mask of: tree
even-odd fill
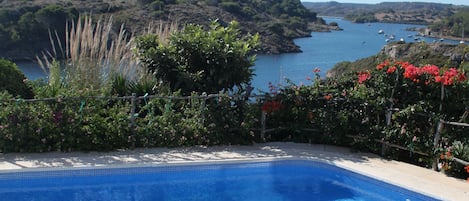
[[[6,91],[12,95],[21,97],[22,98],[33,98],[34,96],[31,88],[25,83],[26,77],[18,68],[13,62],[4,59],[0,59],[0,92]]]
[[[254,66],[255,56],[250,54],[258,45],[258,35],[253,35],[241,36],[237,21],[233,21],[226,27],[221,26],[218,21],[213,21],[207,31],[200,25],[189,24],[182,30],[173,34],[169,38],[167,44],[156,35],[152,34],[139,37],[137,40],[137,46],[139,57],[150,72],[162,83],[168,85],[172,91],[180,90],[184,94],[189,94],[194,91],[198,92],[217,93],[222,90],[231,90],[236,86],[240,86],[249,83],[253,75],[251,66]]]

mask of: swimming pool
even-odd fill
[[[150,167],[114,168],[71,170],[4,173],[0,173],[0,197],[2,201],[39,200],[56,201],[101,200],[124,201],[131,200],[148,201],[161,200],[242,200],[265,201],[289,200],[293,201],[300,200],[401,200],[405,201],[426,200],[438,200],[433,198],[386,183],[321,162],[305,160],[278,160],[266,162],[245,162],[191,165],[177,165]]]

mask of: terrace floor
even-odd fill
[[[198,163],[205,163],[227,161],[266,160],[286,158],[319,160],[331,164],[400,186],[428,195],[445,200],[469,200],[469,181],[448,177],[441,173],[406,163],[384,159],[377,155],[366,153],[352,153],[349,148],[321,145],[276,142],[246,146],[220,146],[210,147],[160,148],[125,150],[113,152],[95,152],[83,153],[79,152],[69,153],[16,153],[0,154],[0,172],[32,171],[53,170],[60,168],[83,168],[106,167],[141,166]]]

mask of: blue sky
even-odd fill
[[[442,0],[444,1],[438,0],[402,0],[402,2],[432,2],[449,4],[460,5],[468,5],[469,7],[469,0]],[[382,2],[401,2],[401,0],[334,0],[341,3],[363,3],[374,4]],[[303,2],[327,2],[332,0],[300,0]]]

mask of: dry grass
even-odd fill
[[[148,26],[144,34],[153,34],[158,36],[160,44],[167,45],[170,37],[174,32],[179,30],[180,28],[178,21],[174,21],[169,24],[164,24],[163,20],[158,23],[153,23]]]
[[[50,33],[52,52],[43,53],[42,58],[37,58],[40,65],[49,71],[49,84],[55,85],[59,82],[65,87],[75,90],[97,90],[108,89],[111,85],[113,78],[118,75],[126,78],[127,80],[135,82],[151,79],[147,72],[146,68],[142,66],[135,54],[134,37],[126,33],[122,25],[118,33],[113,33],[112,28],[112,16],[108,19],[104,20],[102,18],[95,22],[89,16],[81,17],[77,22],[67,26],[65,41],[65,52],[59,38],[56,33],[54,38]],[[149,25],[144,34],[155,34],[159,36],[161,43],[166,44],[173,31],[178,30],[178,23],[165,24],[161,23]],[[64,58],[60,63],[55,62],[60,58]]]
[[[49,70],[49,84],[56,84],[58,79],[67,87],[74,89],[100,89],[108,87],[114,75],[119,74],[130,80],[137,80],[146,75],[146,70],[141,67],[140,63],[133,53],[133,37],[127,35],[122,25],[117,35],[112,33],[112,18],[105,20],[99,19],[95,24],[90,16],[85,16],[69,26],[67,25],[65,40],[65,52],[58,36],[56,34],[55,39],[51,36],[52,53],[49,52],[43,55],[42,59],[37,58],[41,66]],[[57,73],[56,67],[53,61],[61,60],[60,65],[61,73]]]

